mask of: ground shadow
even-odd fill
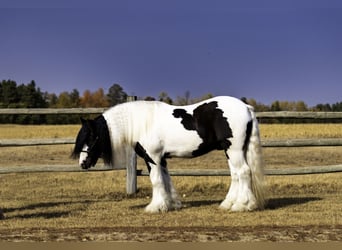
[[[89,204],[95,202],[94,200],[84,200],[80,201],[67,201],[49,202],[45,202],[30,204],[24,206],[8,208],[4,208],[3,211],[5,213],[17,211],[32,210],[34,209],[45,208],[55,207],[63,205],[78,204]]]
[[[304,204],[309,202],[322,200],[322,198],[318,197],[284,197],[280,198],[272,198],[267,201],[267,204],[265,208],[267,210],[273,210],[282,208],[287,207],[293,205],[299,205]],[[192,201],[182,201],[182,210],[184,209],[188,209],[196,207],[208,206],[215,205],[219,206],[219,204],[223,201],[221,200],[196,200]],[[145,208],[148,204],[149,203],[144,203],[144,204],[132,206],[129,208],[134,209],[141,209]]]
[[[58,218],[64,216],[66,216],[74,211],[65,211],[61,212],[61,207],[76,204],[81,205],[78,210],[86,210],[87,205],[95,203],[101,201],[101,202],[108,201],[113,202],[122,200],[126,198],[134,198],[139,195],[131,197],[124,193],[118,192],[112,192],[94,199],[75,199],[71,198],[67,200],[55,201],[34,203],[21,206],[15,207],[4,208],[1,210],[3,215],[0,218],[1,219],[7,219],[22,218],[20,219],[41,217],[49,219],[50,218]],[[52,212],[50,211],[48,212],[34,211],[32,210],[43,209],[57,210]],[[18,214],[14,215],[10,213],[20,212],[22,214]]]
[[[25,205],[24,206],[7,208],[2,209],[2,210],[4,214],[4,219],[12,219],[17,218],[21,219],[34,218],[40,218],[38,217],[49,219],[53,218],[57,218],[69,215],[73,210],[67,211],[53,211],[45,212],[37,211],[35,212],[31,210],[41,209],[56,208],[56,210],[61,206],[66,206],[72,204],[88,204],[96,202],[98,200],[83,200],[81,201],[68,201],[48,202],[44,202]],[[12,215],[8,213],[17,212],[21,212],[24,211],[24,212],[25,213],[21,214]]]
[[[48,219],[59,218],[65,216],[66,216],[71,212],[69,211],[67,212],[45,212],[31,213],[27,213],[18,215],[8,216],[8,215],[4,218],[7,219],[21,219],[38,218],[43,218]]]
[[[222,200],[197,200],[195,201],[182,201],[182,205],[181,209],[189,209],[194,207],[209,206],[215,204],[219,205],[221,201]],[[131,209],[142,209],[146,207],[149,203],[146,203],[138,205],[130,206]]]
[[[5,215],[5,219],[10,219],[17,218],[21,219],[32,218],[36,218],[40,217],[48,219],[61,217],[69,215],[72,211],[39,212],[34,212],[29,210],[33,210],[43,208],[50,208],[70,205],[71,204],[78,204],[85,205],[94,203],[99,201],[98,199],[92,200],[86,199],[88,200],[72,201],[44,202],[31,204],[24,206],[1,209]],[[282,197],[280,198],[272,198],[267,201],[266,210],[274,210],[286,207],[293,205],[299,205],[304,204],[309,202],[323,200],[319,197]],[[196,207],[209,206],[217,204],[218,206],[222,200],[194,200],[192,201],[182,201],[182,209],[188,209]],[[130,206],[131,209],[142,209],[146,207],[149,203],[139,204],[141,205]],[[26,212],[23,214],[9,215],[7,213],[24,211]]]
[[[216,204],[217,206],[223,201],[221,200],[195,200],[193,201],[188,201],[182,202],[183,207],[181,208],[184,209],[196,207],[209,206]]]
[[[267,201],[267,204],[265,208],[267,210],[273,210],[286,207],[293,205],[298,205],[303,204],[314,201],[322,200],[322,198],[318,197],[283,197],[281,198],[272,198]],[[183,206],[183,208],[188,208],[195,207],[208,206],[217,204],[219,207],[219,204],[223,201],[221,200],[197,200],[195,201],[190,201],[182,202]]]
[[[272,198],[268,200],[265,209],[272,210],[273,210],[286,207],[293,205],[298,205],[303,204],[314,201],[322,200],[322,198],[318,197],[284,197],[280,198]]]

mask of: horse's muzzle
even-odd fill
[[[79,166],[83,169],[87,169],[91,167],[89,166],[84,162]]]
[[[89,157],[87,157],[80,165],[81,168],[84,169],[88,169],[95,166],[97,162],[98,159],[96,158],[93,159]]]
[[[90,169],[88,168],[92,167],[91,160],[87,159],[83,161],[80,165],[81,168],[84,169]]]

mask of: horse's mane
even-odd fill
[[[112,152],[110,136],[109,131],[106,120],[104,119],[103,115],[101,115],[94,119],[96,125],[96,129],[97,129],[96,133],[100,139],[100,149],[102,152],[102,157],[105,164],[111,165],[112,163]]]
[[[107,123],[108,128],[111,141],[112,150],[113,154],[112,161],[114,168],[123,166],[126,162],[128,155],[133,149],[135,147],[135,143],[143,136],[152,131],[152,128],[155,123],[156,115],[157,110],[162,106],[168,104],[152,101],[136,101],[134,102],[130,102],[117,105],[107,110],[103,115]]]

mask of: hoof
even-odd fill
[[[181,201],[177,200],[175,201],[173,201],[172,204],[172,210],[178,210],[182,208],[182,204]]]
[[[221,209],[226,210],[230,210],[233,205],[233,201],[225,200],[223,201],[222,201],[219,207]]]
[[[154,205],[156,204],[150,204],[145,208],[145,212],[152,213],[156,213],[165,212],[169,211],[168,206],[167,208],[166,204]]]
[[[251,201],[246,204],[239,203],[235,203],[231,208],[231,211],[236,212],[241,212],[252,211],[257,210],[258,207],[257,206],[255,202],[251,202]]]
[[[146,205],[145,211],[149,213],[155,213],[166,212],[174,210],[178,210],[182,207],[182,203],[178,200],[176,201],[171,201],[173,202],[169,204],[165,202],[163,202],[158,204],[150,203],[147,207]]]
[[[240,203],[235,201],[235,202],[227,200],[225,200],[220,204],[219,208],[222,209],[226,210],[230,210],[233,212],[238,212],[253,211],[258,209],[256,203],[251,201],[247,203]]]

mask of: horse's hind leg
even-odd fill
[[[251,171],[245,159],[244,154],[242,150],[228,150],[229,160],[229,168],[230,166],[232,180],[230,188],[225,199],[221,204],[220,207],[224,209],[229,209],[233,211],[251,211],[256,209],[257,207],[256,199],[252,191],[251,182],[252,182]]]
[[[228,163],[230,168],[231,182],[229,190],[224,201],[220,204],[220,208],[228,210],[230,210],[237,199],[239,190],[239,178],[235,168],[233,167],[232,166],[229,159],[228,158]]]

